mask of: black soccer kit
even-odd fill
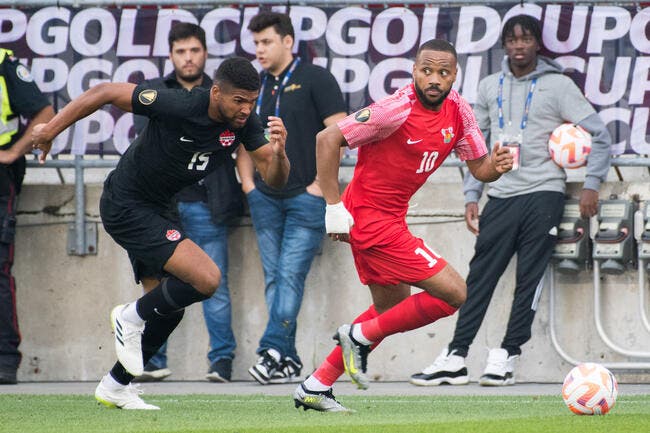
[[[315,135],[324,128],[323,119],[340,112],[346,112],[346,106],[343,100],[339,86],[335,78],[324,68],[299,60],[291,74],[293,63],[286,67],[284,71],[276,77],[264,71],[261,75],[264,87],[260,92],[262,96],[259,111],[262,123],[266,124],[269,116],[280,115],[288,132],[285,146],[287,157],[291,163],[291,168],[286,185],[281,189],[274,189],[265,184],[258,172],[254,173],[256,189],[271,197],[280,199],[292,197],[303,193],[316,177]],[[282,85],[288,74],[290,78]]]
[[[150,89],[144,83],[135,89],[132,98],[133,113],[149,117],[149,123],[121,158],[116,168],[106,179],[100,205],[100,211],[104,228],[129,254],[137,282],[143,277],[161,278],[164,274],[163,266],[171,256],[179,242],[185,237],[180,225],[168,216],[170,201],[177,192],[203,178],[225,161],[241,142],[249,152],[267,143],[259,118],[253,112],[244,127],[235,129],[223,123],[216,122],[208,117],[210,90],[197,87],[189,91],[182,89]]]

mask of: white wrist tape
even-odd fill
[[[350,233],[350,229],[354,224],[354,220],[352,216],[345,207],[343,203],[341,202],[335,204],[326,206],[325,221],[327,233],[344,234]]]

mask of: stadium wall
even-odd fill
[[[115,358],[108,316],[112,306],[132,300],[139,296],[141,288],[135,285],[127,255],[104,232],[99,221],[98,200],[102,190],[99,184],[86,186],[86,216],[89,221],[98,223],[98,254],[81,257],[67,254],[68,225],[74,218],[74,191],[71,185],[28,185],[21,196],[15,263],[18,313],[23,340],[21,347],[23,360],[19,373],[19,381],[96,381],[111,367]],[[298,348],[308,374],[317,366],[332,347],[332,334],[340,323],[348,322],[370,304],[369,291],[359,283],[348,246],[324,240],[322,254],[316,257],[309,277],[298,329]],[[238,344],[233,374],[235,380],[250,380],[246,371],[256,360],[255,350],[267,319],[263,293],[263,277],[254,233],[249,221],[244,220],[242,225],[235,227],[230,240],[230,279],[233,307],[233,325]],[[408,220],[413,232],[422,237],[465,276],[473,251],[474,237],[464,228],[461,184],[457,168],[444,168],[412,199],[412,215]],[[584,271],[576,277],[557,277],[556,309],[558,339],[565,351],[577,360],[604,362],[634,361],[613,353],[596,334],[593,315],[593,273]],[[371,357],[368,371],[375,380],[400,381],[432,362],[452,336],[455,316],[396,338],[388,338]],[[631,350],[650,350],[650,339],[640,320],[636,269],[631,269],[621,276],[604,276],[603,320],[607,333],[620,345]],[[524,352],[518,364],[517,380],[524,382],[560,382],[571,367],[554,349],[550,338],[549,293],[547,283],[540,300],[532,340],[523,347]],[[200,306],[193,304],[169,341],[169,366],[173,372],[172,380],[202,380],[208,367],[206,359],[208,340]],[[495,294],[486,318],[469,353],[468,363],[471,379],[475,381],[482,372],[488,348],[499,346],[509,313],[514,281],[514,263],[510,264]],[[615,194],[620,197],[650,200],[650,186],[646,169],[629,169],[641,173],[631,182],[614,182],[604,185],[600,198]],[[650,371],[617,372],[621,381],[649,381]],[[577,197],[580,185],[570,184],[570,193]]]

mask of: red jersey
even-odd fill
[[[426,109],[417,98],[414,85],[410,84],[400,89],[393,94],[339,121],[338,125],[350,148],[358,148],[358,158],[353,178],[342,196],[343,202],[354,218],[355,224],[350,232],[352,240],[358,248],[387,243],[406,226],[405,218],[410,198],[453,150],[461,160],[472,160],[482,158],[487,152],[485,142],[470,106],[455,90],[451,91],[438,112]]]

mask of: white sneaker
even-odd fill
[[[111,312],[110,318],[115,338],[115,346],[117,357],[120,362],[127,371],[134,376],[141,376],[144,370],[142,354],[141,341],[145,326],[144,323],[140,325],[134,323],[123,319],[121,314],[126,305],[117,305]]]
[[[281,355],[277,350],[270,348],[269,349],[262,351],[258,359],[257,363],[248,370],[249,374],[259,383],[263,385],[268,384],[270,380],[278,369],[280,368],[280,363]]]
[[[145,403],[139,396],[144,392],[136,385],[129,384],[117,390],[110,390],[101,380],[95,391],[95,397],[98,402],[110,408],[116,408],[128,410],[159,410],[160,408],[154,405]]]
[[[480,378],[478,383],[482,386],[497,386],[514,385],[515,383],[514,372],[514,365],[518,355],[509,356],[507,350],[500,348],[496,348],[494,349],[490,349],[484,374]]]
[[[409,382],[415,385],[424,386],[434,386],[443,384],[462,385],[469,383],[469,378],[465,362],[465,358],[454,354],[456,352],[449,353],[446,347],[430,366],[426,367],[422,372],[414,374],[410,377]]]

